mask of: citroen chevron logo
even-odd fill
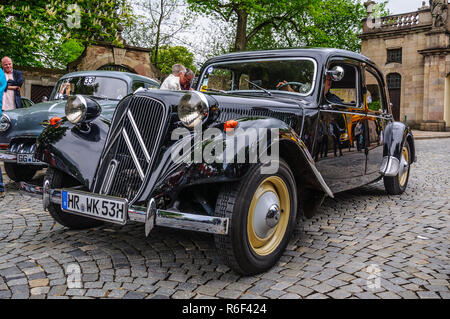
[[[138,171],[140,177],[143,182],[145,178],[145,174],[140,164],[137,156],[130,139],[128,133],[125,128],[122,129],[122,135],[124,139],[132,158],[135,165]],[[149,153],[142,138],[141,134],[140,134],[135,121],[130,110],[128,110],[127,115],[132,127],[134,133],[137,138],[140,147],[145,157],[147,163],[150,164],[151,160]]]

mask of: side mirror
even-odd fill
[[[41,100],[41,102],[47,102],[48,101],[48,97],[47,96],[43,96]]]
[[[342,80],[344,78],[345,74],[344,68],[340,66],[336,66],[332,68],[332,70],[327,71],[327,74],[330,75],[332,80],[336,82],[338,82]]]

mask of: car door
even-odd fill
[[[384,84],[380,75],[373,67],[366,66],[364,70],[364,79],[365,83],[364,90],[364,99],[367,112],[367,133],[365,137],[367,145],[367,162],[365,174],[370,178],[375,179],[379,176],[379,172],[383,158],[383,148],[384,144],[383,137],[384,128],[391,117],[389,114],[387,106],[388,104],[387,96]]]
[[[355,128],[364,122],[365,116],[361,91],[362,85],[362,74],[361,64],[357,61],[346,59],[333,59],[328,66],[328,70],[332,70],[337,67],[341,67],[344,71],[344,77],[339,81],[331,81],[331,87],[328,91],[330,75],[326,75],[323,81],[322,100],[316,133],[314,158],[318,169],[333,192],[339,192],[359,186],[364,175],[366,158],[360,134],[355,134]]]

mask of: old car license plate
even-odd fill
[[[35,158],[34,154],[18,154],[17,157],[17,164],[44,164]]]
[[[120,224],[125,224],[127,216],[128,205],[126,200],[117,199],[117,198],[104,197],[88,193],[63,190],[62,193],[62,202],[61,206],[63,211],[73,213],[107,221]]]

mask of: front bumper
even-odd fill
[[[3,149],[0,149],[0,161],[8,163],[16,163],[21,165],[45,167],[48,165],[42,162],[30,159],[29,155],[35,153],[36,147],[36,139],[27,137],[19,137],[12,140],[10,144],[6,148],[4,143],[3,145],[2,143]],[[26,159],[26,161],[23,160]]]
[[[0,150],[0,161],[6,162],[10,162],[15,163],[17,162],[17,153],[15,153],[5,150]]]
[[[193,231],[219,235],[227,235],[228,231],[229,219],[209,216],[185,213],[175,211],[156,209],[153,219],[151,223],[157,226]],[[62,190],[58,189],[51,189],[45,186],[43,187],[32,185],[21,181],[20,186],[20,192],[30,196],[40,198],[44,201],[44,210],[50,202],[51,203],[62,205]],[[138,222],[148,224],[148,211],[146,207],[132,206],[128,210],[128,217],[129,221]]]

